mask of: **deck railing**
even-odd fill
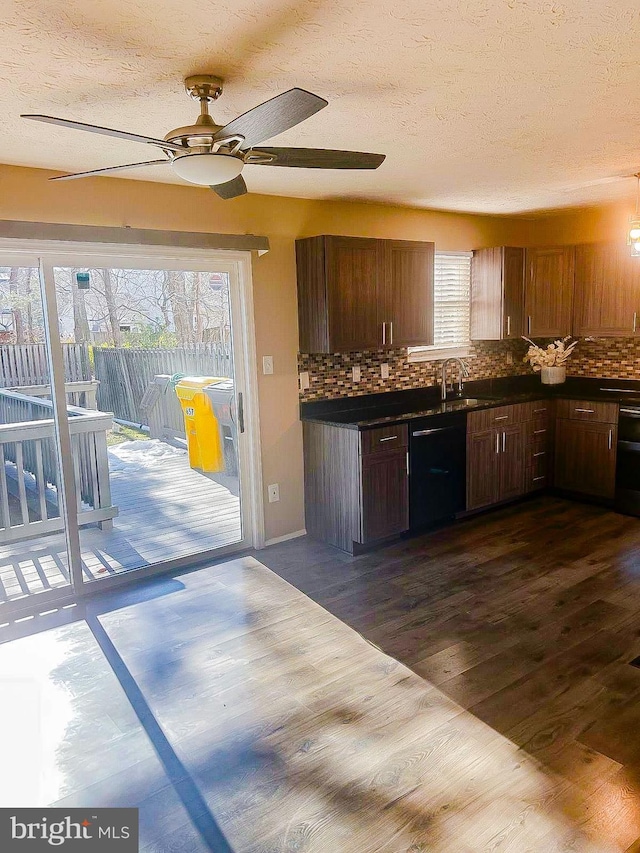
[[[55,448],[55,431],[51,401],[0,388],[0,542],[16,541],[64,529],[58,500],[59,472]],[[80,525],[97,522],[102,527],[110,527],[119,510],[111,502],[106,435],[112,424],[112,415],[73,406],[67,406],[76,489],[78,494],[78,521]]]
[[[65,389],[67,403],[73,406],[93,410],[97,409],[97,390],[100,383],[96,380],[65,382]],[[35,384],[15,387],[11,389],[17,393],[32,397],[51,399],[51,386],[48,384]]]

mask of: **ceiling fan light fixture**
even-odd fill
[[[240,175],[244,164],[241,160],[230,155],[211,153],[194,153],[175,157],[171,163],[173,170],[179,177],[188,182],[205,186],[215,186],[229,182]]]

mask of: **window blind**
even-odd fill
[[[451,347],[469,344],[471,255],[467,253],[435,253],[434,283],[434,348]]]

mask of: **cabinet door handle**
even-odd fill
[[[534,409],[534,414],[541,413],[545,413],[547,412],[547,408],[545,407],[546,408]]]
[[[537,452],[533,454],[534,458],[539,457],[546,455],[546,451],[540,451],[542,452]]]
[[[382,344],[386,346],[386,322],[382,322]]]
[[[239,431],[242,435],[245,431],[244,414],[243,393],[239,392],[237,396],[237,407],[238,423]]]
[[[634,312],[633,317],[633,333],[636,333],[637,325],[637,312]]]
[[[613,450],[612,449],[612,429],[609,430],[608,447],[609,451]]]
[[[503,431],[502,438],[502,449],[503,453],[506,452],[506,432]]]
[[[407,451],[406,456],[406,468],[407,476],[411,475],[410,474],[410,466],[409,455],[409,451]]]
[[[507,337],[510,337],[511,333],[511,319],[509,314],[507,317]]]
[[[575,412],[584,413],[595,413],[595,410],[591,409],[581,408],[576,407],[574,410]]]
[[[496,453],[499,454],[500,450],[500,442],[499,433],[496,433]]]
[[[510,417],[507,415],[503,416],[498,416],[493,419],[496,421],[498,421],[507,419]]]
[[[391,322],[389,323],[390,331],[390,342],[389,340],[390,345],[393,345],[393,322]]]
[[[394,440],[398,438],[398,435],[391,435],[393,436],[384,437],[379,439],[380,443],[389,441]]]
[[[546,476],[542,475],[542,476],[535,477],[533,478],[533,482],[534,482],[546,479]]]
[[[540,429],[538,430],[534,430],[533,433],[534,435],[546,433],[547,430],[545,429]]]
[[[528,335],[531,335],[531,318],[530,314],[527,318],[527,323]]]

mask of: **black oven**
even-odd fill
[[[640,516],[640,405],[625,405],[620,406],[617,451],[615,508],[624,513]]]

